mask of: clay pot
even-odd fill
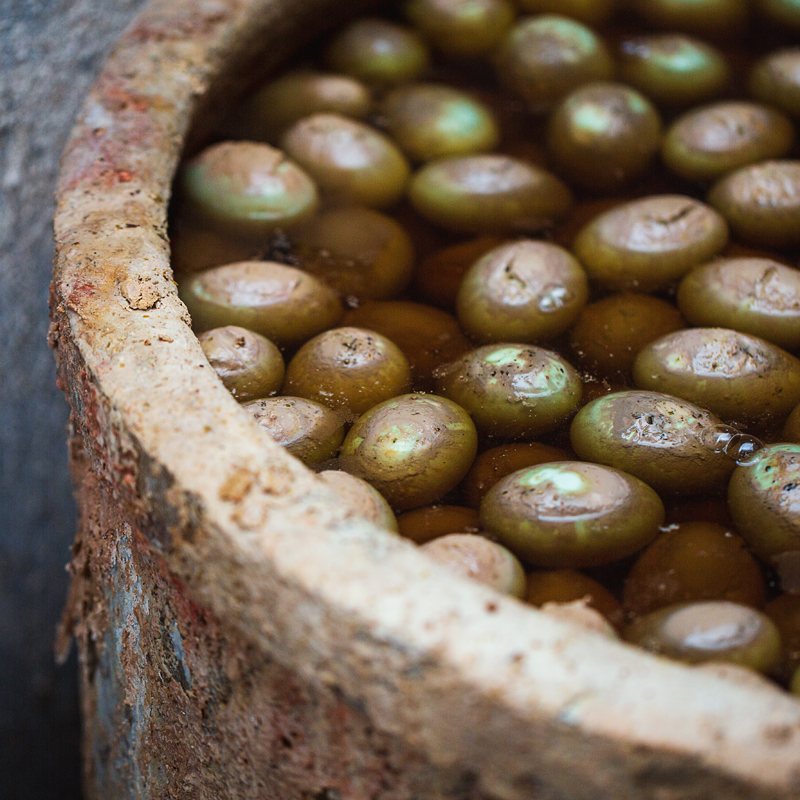
[[[354,9],[330,0],[164,0],[152,3],[121,39],[89,97],[64,155],[55,224],[57,251],[52,297],[52,337],[63,387],[72,405],[72,453],[81,513],[64,634],[77,638],[82,666],[86,785],[89,798],[328,798],[468,798],[610,800],[701,798],[797,798],[800,794],[800,703],[775,688],[669,663],[446,574],[408,543],[349,514],[328,487],[255,428],[208,366],[172,282],[165,225],[171,181],[192,120],[212,112],[254,69],[253,53],[262,52],[259,69],[272,69],[319,30]]]

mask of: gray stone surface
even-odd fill
[[[66,405],[55,385],[54,359],[46,344],[48,286],[51,272],[53,192],[57,176],[59,156],[80,103],[111,45],[144,0],[0,0],[0,777],[0,798],[66,799],[78,796],[78,728],[74,665],[57,669],[53,656],[53,638],[67,586],[65,567],[75,526],[65,447]]]

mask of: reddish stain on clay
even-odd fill
[[[107,110],[113,113],[132,111],[139,113],[146,111],[150,108],[150,103],[149,98],[128,92],[121,87],[112,85],[106,88],[103,94],[103,104]]]
[[[67,299],[68,306],[74,310],[78,310],[87,301],[93,297],[96,293],[94,285],[90,282],[86,281],[75,283]]]
[[[201,36],[210,34],[217,26],[228,18],[230,9],[220,7],[193,14],[181,13],[180,11],[166,12],[161,16],[151,15],[144,21],[130,30],[126,38],[133,42],[161,42],[169,40],[182,40],[189,37],[195,38]]]
[[[70,191],[77,187],[90,185],[95,187],[110,188],[120,183],[126,183],[134,180],[134,174],[127,169],[118,169],[106,163],[109,159],[105,157],[93,159],[86,153],[76,153],[81,163],[75,164],[72,169],[66,172],[60,187],[60,191]]]
[[[331,724],[331,728],[334,733],[339,732],[343,734],[347,731],[351,715],[351,711],[345,703],[341,702],[335,702],[330,708],[328,715]]]
[[[107,167],[102,167],[97,163],[94,169],[89,168],[77,174],[72,182],[68,185],[70,189],[88,179],[95,186],[106,188],[110,188],[119,183],[127,181],[122,179],[118,170]]]
[[[129,167],[131,153],[138,153],[152,149],[159,140],[159,131],[152,117],[152,107],[148,98],[127,92],[118,85],[105,85],[97,91],[97,98],[113,118],[113,123],[106,127],[86,127],[82,129],[80,135],[72,140],[65,149],[60,192],[69,191],[79,187],[87,188],[91,187],[110,188],[118,184],[147,179],[146,175],[134,173]]]
[[[87,450],[99,464],[107,457],[103,425],[101,418],[99,403],[96,394],[88,383],[81,387],[80,393],[82,413],[78,419],[79,429],[84,439],[87,443]]]
[[[137,544],[140,548],[144,548],[148,557],[157,563],[159,573],[167,577],[174,590],[172,598],[172,604],[182,624],[189,626],[203,626],[209,624],[217,625],[216,617],[210,609],[200,605],[191,600],[185,583],[170,570],[165,559],[154,551],[147,538],[140,533],[137,537]]]

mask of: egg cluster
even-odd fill
[[[800,688],[800,359],[800,160],[795,160],[795,125],[800,113],[800,48],[789,46],[800,29],[800,5],[786,0],[411,0],[393,17],[354,20],[318,49],[318,56],[273,78],[218,124],[219,137],[184,162],[177,179],[171,231],[174,270],[204,351],[223,383],[272,437],[312,468],[357,512],[409,539],[450,568],[551,612],[572,601],[604,632],[687,662],[728,661]]]

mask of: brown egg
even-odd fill
[[[585,599],[587,606],[602,614],[617,628],[621,628],[624,622],[622,606],[609,590],[597,581],[579,572],[569,569],[551,571],[534,571],[528,576],[527,589],[525,600],[535,606],[543,606],[551,602],[564,603]]]
[[[760,566],[748,550],[745,541],[730,529],[710,523],[690,522],[670,526],[651,543],[638,558],[625,581],[624,602],[626,610],[637,617],[676,603],[703,600],[726,600],[758,608],[763,607],[766,597],[766,585]]]
[[[433,540],[421,546],[420,550],[439,563],[457,574],[477,581],[502,593],[521,598],[525,591],[525,573],[518,559],[502,545],[472,533],[451,533]]]
[[[475,509],[449,505],[433,505],[405,512],[398,517],[399,534],[419,544],[423,544],[444,535],[459,532],[477,532],[480,528],[478,513]]]
[[[571,460],[574,456],[565,450],[544,444],[532,442],[500,445],[489,449],[479,454],[461,485],[461,490],[464,501],[471,508],[478,509],[483,498],[490,488],[501,479],[520,469],[544,463]]]

